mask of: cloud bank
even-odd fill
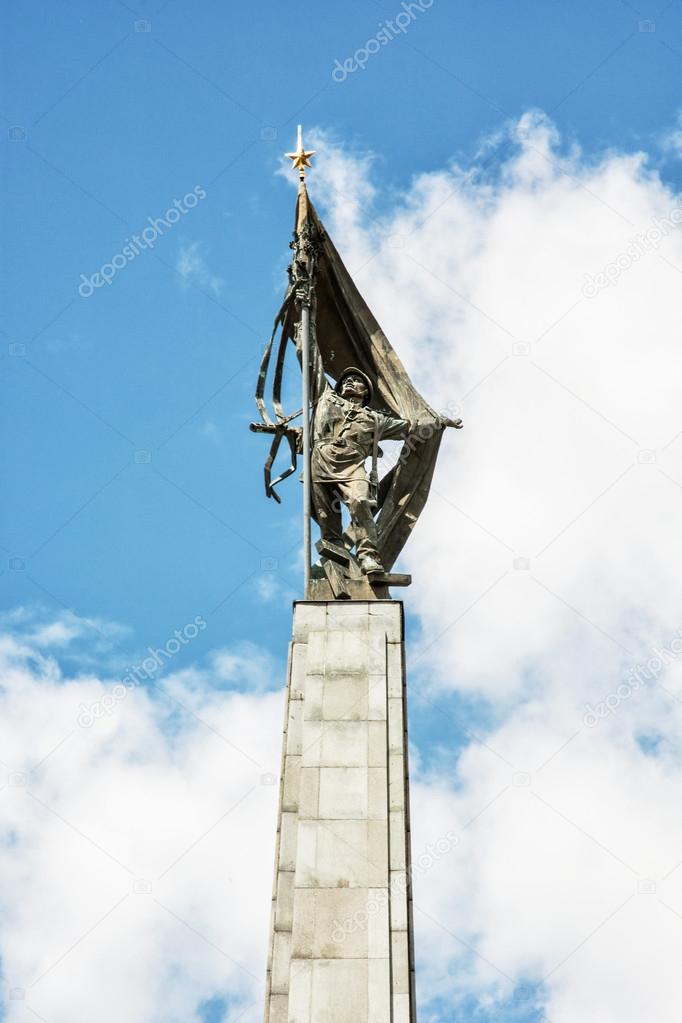
[[[139,1023],[203,1020],[200,1007],[218,999],[230,1013],[237,1006],[245,1021],[260,1019],[267,934],[278,764],[277,737],[281,732],[282,692],[264,693],[263,679],[255,677],[271,665],[251,650],[218,652],[209,667],[169,675],[150,692],[139,686],[85,728],[81,708],[101,703],[119,679],[64,675],[56,661],[65,640],[59,628],[41,631],[41,644],[4,637],[0,645],[0,734],[4,782],[0,861],[3,883],[0,934],[7,1023],[27,1019],[27,1010],[52,1023],[80,1018]],[[231,689],[255,684],[262,690],[256,694]]]
[[[413,704],[436,705],[433,734],[442,747],[467,737],[459,753],[440,763],[417,749],[412,800],[414,858],[450,830],[459,837],[455,848],[414,879],[421,1019],[572,1023],[674,1023],[682,996],[676,952],[682,929],[681,704],[682,423],[678,301],[682,243],[675,212],[680,203],[642,153],[585,154],[564,144],[547,118],[533,112],[482,146],[473,169],[455,165],[418,177],[385,205],[371,154],[350,155],[320,136],[312,143],[319,155],[311,189],[345,261],[417,383],[437,408],[459,406],[466,429],[446,436],[430,503],[406,551],[405,566],[415,577],[407,602],[421,629],[407,654]],[[273,847],[282,694],[268,691],[273,662],[253,648],[219,651],[204,664],[136,689],[88,730],[77,725],[78,706],[101,701],[114,682],[97,669],[97,649],[82,650],[87,624],[73,618],[21,625],[20,614],[1,644],[0,738],[6,779],[0,853],[4,878],[0,939],[8,1023],[24,1021],[27,1007],[51,1023],[90,1017],[136,1023],[260,1018]],[[81,669],[59,667],[75,643],[81,643]]]

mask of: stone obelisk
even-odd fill
[[[296,602],[289,660],[265,1012],[265,1023],[411,1023],[415,1022],[412,913],[410,887],[410,837],[402,602],[390,601],[306,601]]]

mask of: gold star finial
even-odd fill
[[[297,143],[297,151],[292,153],[287,153],[286,156],[293,161],[293,167],[299,171],[300,182],[305,180],[305,170],[311,166],[310,162],[310,158],[315,155],[315,151],[306,151],[303,146],[302,137],[302,126],[298,124]]]

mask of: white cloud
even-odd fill
[[[97,618],[80,616],[69,610],[65,610],[56,614],[36,605],[22,606],[0,613],[0,629],[5,629],[13,635],[42,650],[72,646],[78,643],[81,662],[92,656],[101,664],[105,654],[111,654],[117,643],[129,635],[131,629],[118,623]]]
[[[677,120],[676,125],[664,135],[662,140],[664,149],[678,156],[682,155],[682,113],[679,113]]]
[[[446,690],[483,700],[493,724],[461,754],[453,782],[427,775],[414,792],[415,835],[439,835],[447,824],[463,832],[459,849],[416,883],[417,901],[478,955],[417,912],[423,997],[476,998],[495,1015],[516,984],[543,981],[538,997],[552,1023],[639,1023],[644,1017],[667,1023],[677,1019],[682,990],[674,957],[682,916],[682,869],[664,879],[682,856],[676,805],[682,779],[679,665],[673,664],[592,729],[584,726],[585,704],[602,702],[657,645],[668,643],[682,624],[682,428],[678,306],[682,263],[682,233],[670,217],[681,202],[640,153],[588,155],[564,147],[553,124],[532,112],[481,150],[498,158],[484,171],[456,166],[417,177],[387,212],[381,209],[365,171],[319,137],[311,140],[320,155],[310,189],[352,274],[421,390],[437,408],[460,404],[466,429],[446,434],[429,506],[415,530],[404,559],[415,580],[407,601],[421,618],[422,632],[408,663],[412,685],[436,700]],[[615,280],[587,298],[585,283],[616,262]],[[636,894],[638,878],[656,880],[657,894]],[[642,236],[655,242],[640,252],[629,247]]]
[[[88,729],[76,725],[81,703],[92,704],[111,690],[110,680],[64,677],[56,663],[30,646],[5,638],[1,646],[0,741],[7,783],[0,794],[3,804],[0,861],[3,882],[0,940],[3,975],[13,993],[5,1005],[7,1022],[26,1020],[25,1004],[51,1023],[83,1018],[144,1023],[196,1020],[199,1004],[221,994],[241,1008],[255,1003],[242,1019],[255,1020],[261,1017],[277,789],[269,778],[278,768],[277,737],[281,730],[281,691],[262,695],[212,690],[213,672],[194,671],[192,680],[172,675],[163,685],[169,697],[136,689]],[[141,881],[151,881],[151,893],[136,893]]]
[[[223,439],[222,434],[215,422],[211,420],[206,420],[199,428],[200,434],[208,440],[214,443],[221,443]]]
[[[181,246],[176,263],[176,270],[180,276],[183,287],[196,286],[202,289],[207,289],[217,296],[222,290],[225,281],[210,270],[203,249],[202,243],[197,241]]]
[[[215,683],[222,685],[226,683],[233,685],[237,689],[253,691],[265,688],[270,689],[274,686],[281,687],[284,683],[286,668],[286,651],[283,649],[281,662],[277,663],[270,653],[252,642],[244,642],[231,649],[218,650],[212,657],[211,662]],[[199,677],[199,688],[202,693],[202,698],[207,699],[203,690],[205,686],[205,679]]]
[[[290,606],[299,595],[293,588],[283,581],[272,571],[266,571],[254,577],[253,582],[253,587],[260,600],[266,603],[273,603],[277,602],[280,607]]]
[[[264,692],[285,670],[255,645],[215,652],[208,671],[195,667],[169,676],[153,696],[139,687],[89,728],[78,727],[79,709],[111,692],[112,680],[64,674],[54,659],[27,643],[4,637],[0,643],[0,742],[6,775],[0,850],[2,877],[0,948],[8,986],[27,995],[8,1001],[7,1023],[25,1019],[24,1003],[51,1023],[82,1017],[150,1022],[198,1019],[199,1005],[222,995],[250,1023],[261,1017],[277,789],[269,783],[278,766],[282,692]],[[660,724],[656,693],[645,690],[593,730],[584,730],[564,752],[536,771],[565,738],[561,714],[541,700],[530,701],[459,759],[456,791],[448,778],[413,765],[413,862],[451,830],[460,841],[415,880],[420,992],[427,1003],[440,995],[449,1004],[473,992],[483,1004],[508,999],[515,981],[549,974],[550,1020],[568,1020],[578,1006],[586,1020],[639,1019],[652,1000],[663,1022],[679,994],[671,964],[682,905],[682,868],[653,895],[635,895],[637,878],[658,878],[675,866],[682,839],[676,813],[679,788],[679,740],[672,720],[665,731],[662,757],[633,758],[626,718],[633,715],[641,728]],[[585,971],[593,973],[598,956],[601,984],[584,1006]],[[605,919],[602,929],[571,957],[573,950]]]

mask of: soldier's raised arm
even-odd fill
[[[409,420],[403,419],[383,413],[378,413],[379,421],[379,440],[404,440],[413,428],[413,424]]]
[[[418,433],[422,435],[422,439],[426,439],[435,431],[440,431],[450,427],[461,430],[463,424],[461,419],[452,420],[438,415],[434,417],[427,416],[414,421],[410,421],[382,413],[380,413],[379,430],[379,439],[394,440],[404,440],[411,433]]]

